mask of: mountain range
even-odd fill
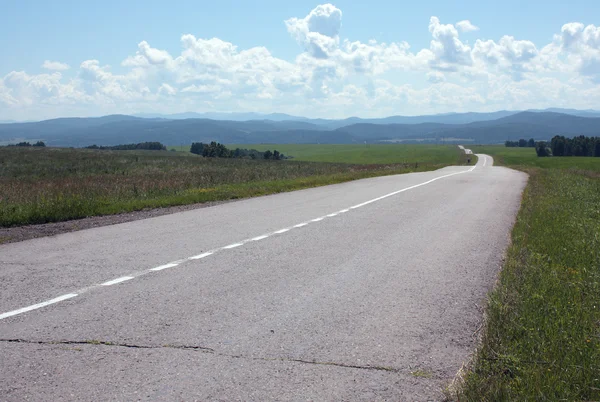
[[[600,112],[592,110],[551,109],[518,112],[502,111],[487,113],[459,113],[425,116],[393,116],[376,119],[364,119],[353,117],[341,120],[311,119],[283,114],[262,115],[250,113],[228,114],[202,114],[188,113],[173,115],[114,115],[91,118],[61,118],[35,122],[0,124],[0,142],[4,144],[26,140],[42,140],[51,146],[64,146],[111,145],[152,141],[158,141],[168,145],[175,145],[215,141],[227,144],[288,143],[337,143],[426,142],[471,143],[492,144],[522,138],[540,140],[548,140],[556,134],[568,136],[581,135],[600,136]]]

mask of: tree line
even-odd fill
[[[32,144],[29,142],[22,142],[15,144],[10,144],[7,146],[12,147],[46,147],[46,144],[42,141],[35,142],[37,143]]]
[[[528,140],[522,139],[517,140],[519,141],[506,141],[505,144],[506,147],[528,147],[532,148],[536,147],[536,143],[534,139],[532,138]]]
[[[228,149],[225,145],[213,141],[209,145],[201,142],[192,144],[190,148],[190,152],[199,155],[206,157],[227,158],[261,159],[270,160],[278,160],[287,159],[288,157],[276,150],[272,152],[269,150],[263,152],[253,149],[245,149],[237,148],[234,150]]]
[[[553,156],[577,156],[600,157],[600,137],[588,137],[581,135],[570,139],[563,136],[557,136],[553,137],[550,143],[550,146]]]
[[[122,144],[114,146],[103,146],[93,145],[85,147],[87,149],[112,150],[155,150],[166,151],[167,147],[159,142],[142,142],[144,143],[130,144]]]

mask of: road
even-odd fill
[[[527,178],[525,174],[494,165],[491,157],[480,154],[477,167],[449,167],[432,172],[381,177],[239,201],[165,216],[0,246],[0,400],[389,400],[437,400],[474,349],[485,297],[495,281]]]

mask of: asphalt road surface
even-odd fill
[[[490,156],[480,155],[477,167],[449,167],[437,171],[375,178],[246,200],[154,218],[0,246],[0,400],[437,400],[475,348],[485,297],[496,278],[526,180],[526,174],[495,166]]]

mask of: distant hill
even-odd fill
[[[313,119],[280,113],[267,114],[253,113],[196,113],[192,112],[164,115],[166,114],[154,114],[148,113],[135,115],[134,117],[145,118],[157,118],[174,120],[189,119],[204,119],[234,121],[244,121],[267,120],[277,122],[287,122],[292,121],[309,123],[327,129],[335,129],[358,123],[385,124],[415,124],[431,122],[434,123],[457,124],[464,124],[477,121],[491,120],[517,113],[519,111],[500,111],[488,113],[454,113],[434,115],[416,116],[393,116],[382,118],[364,119],[366,118],[352,117],[338,120],[334,119]]]
[[[161,114],[143,113],[134,115],[134,117],[147,118],[159,118],[176,120],[185,119],[209,119],[216,120],[239,121],[261,120],[280,121],[306,121],[311,119],[280,113],[265,114],[255,113],[227,113],[209,112],[205,113],[185,112],[186,113],[168,114]]]
[[[401,124],[384,125],[366,124],[356,124],[339,129],[362,137],[366,140],[411,140],[444,141],[469,142],[487,144],[502,143],[508,139],[515,140],[520,138],[540,140],[548,140],[558,134],[567,136],[584,135],[600,136],[600,118],[589,118],[549,112],[521,112],[494,120],[486,121],[481,121],[465,124],[456,125],[429,123],[411,125]]]
[[[563,109],[561,108],[549,108],[542,110],[527,110],[533,112],[551,112],[555,113],[568,114],[576,116],[585,117],[600,117],[600,111],[588,109],[590,110]]]
[[[236,120],[219,120],[203,118],[171,119],[154,117],[146,118],[123,115],[113,115],[95,118],[63,118],[31,123],[0,124],[0,142],[5,143],[15,140],[41,139],[51,146],[67,146],[110,145],[151,141],[174,145],[216,141],[227,144],[290,143],[326,143],[429,142],[502,143],[507,140],[525,139],[548,140],[558,134],[568,136],[581,135],[600,136],[600,117],[583,117],[570,114],[542,111],[513,112],[502,111],[488,114],[474,113],[412,117],[394,116],[382,119],[308,120],[272,120],[266,119],[242,121]],[[441,121],[425,122],[437,119]],[[594,111],[585,112],[592,115]],[[489,119],[472,121],[474,119]]]

